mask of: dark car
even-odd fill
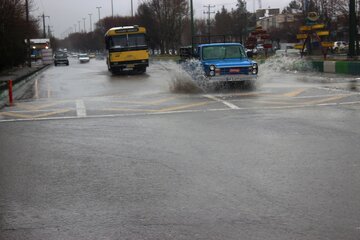
[[[57,66],[59,64],[64,64],[68,66],[69,64],[69,62],[67,54],[63,52],[57,52],[56,54],[55,52],[54,59],[54,65]]]

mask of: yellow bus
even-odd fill
[[[146,33],[146,29],[143,27],[136,26],[129,26],[115,27],[108,30],[105,35],[105,40],[107,52],[107,62],[108,70],[114,73],[118,72],[127,71],[133,71],[137,72],[142,73],[146,72],[146,69],[149,65],[149,56]]]

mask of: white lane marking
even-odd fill
[[[338,103],[325,103],[321,104],[316,104],[316,106],[335,106],[340,104]]]
[[[85,105],[83,100],[79,99],[77,100],[76,101],[76,109],[77,117],[86,117],[87,115]]]
[[[221,103],[227,106],[231,109],[240,109],[239,107],[231,103],[224,100],[223,100],[211,95],[202,95],[205,97]]]
[[[127,117],[140,116],[166,115],[173,114],[199,113],[213,112],[224,111],[231,111],[235,109],[226,108],[222,109],[216,109],[194,110],[172,111],[165,112],[145,113],[132,113],[118,114],[98,115],[94,115],[83,117],[70,116],[66,117],[54,117],[40,118],[18,119],[10,119],[0,120],[0,123],[13,122],[39,121],[60,120],[88,119],[105,118]],[[356,101],[354,102],[346,102],[334,104],[333,103],[329,104],[302,105],[294,106],[293,105],[273,107],[253,107],[239,108],[239,107],[234,111],[258,110],[274,110],[297,109],[305,108],[320,107],[326,106],[343,105],[356,105],[360,104],[360,101]]]
[[[327,94],[325,95],[314,95],[308,96],[292,97],[295,99],[304,99],[319,98],[328,97],[339,96],[335,94]],[[347,93],[349,94],[344,94],[344,96],[354,96],[358,94],[351,94]]]
[[[315,89],[318,89],[323,90],[336,92],[348,94],[355,95],[360,95],[360,93],[359,92],[355,92],[350,90],[342,89],[327,87],[315,87]]]

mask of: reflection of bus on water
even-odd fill
[[[146,71],[146,67],[148,67],[149,63],[149,56],[147,43],[146,38],[146,31],[144,27],[140,27],[135,25],[136,26],[131,26],[117,27],[109,29],[105,35],[105,39],[107,52],[107,63],[109,71],[113,72],[130,71],[134,71],[142,73]]]

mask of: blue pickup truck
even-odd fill
[[[250,60],[248,55],[247,55],[243,46],[239,43],[211,43],[209,44],[202,44],[197,46],[196,52],[194,57],[198,58],[200,63],[207,82],[237,82],[252,81],[256,80],[258,72],[258,64],[254,61]]]

